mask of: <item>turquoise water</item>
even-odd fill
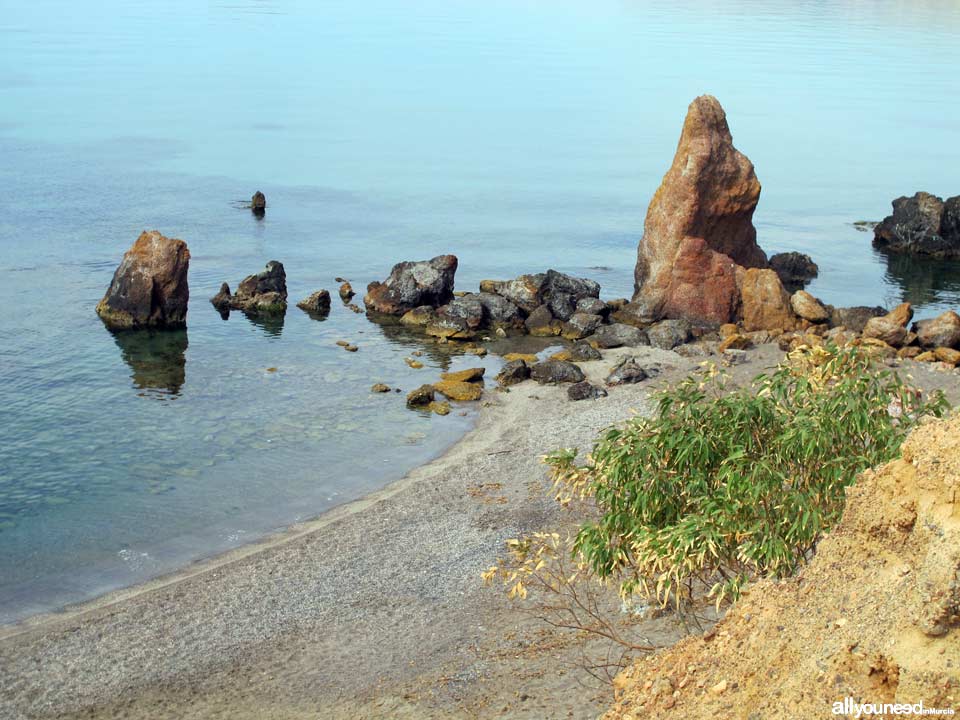
[[[672,157],[686,105],[701,92],[716,94],[727,110],[736,143],[755,162],[764,190],[756,221],[764,249],[807,251],[822,268],[811,292],[834,304],[889,304],[907,297],[926,315],[960,304],[960,264],[885,259],[851,223],[884,216],[892,198],[924,189],[942,195],[959,194],[960,8],[956,2],[676,2],[485,0],[370,2],[77,3],[0,1],[0,298],[5,310],[0,326],[0,623],[154,576],[379,487],[442,450],[469,426],[470,416],[429,417],[406,411],[400,395],[371,396],[368,386],[379,380],[408,389],[435,376],[438,368],[470,366],[476,359],[427,354],[425,370],[410,370],[402,360],[420,345],[336,306],[328,321],[316,322],[292,306],[281,325],[256,325],[237,313],[224,323],[207,301],[224,279],[232,284],[276,258],[286,265],[292,301],[345,275],[359,291],[397,261],[453,252],[461,258],[460,285],[552,267],[598,279],[607,298],[630,294],[635,249],[648,201]],[[192,254],[187,333],[113,337],[92,312],[123,252],[144,228],[187,240]],[[260,188],[270,206],[262,222],[235,205]],[[354,340],[361,352],[346,355],[334,342]]]

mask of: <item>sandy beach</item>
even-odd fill
[[[315,718],[443,717],[590,718],[609,704],[610,692],[577,667],[580,649],[569,634],[550,632],[511,606],[499,591],[483,587],[478,575],[502,553],[503,541],[526,531],[557,527],[566,521],[546,493],[543,453],[561,446],[587,447],[599,430],[632,414],[650,412],[649,392],[656,386],[683,377],[697,361],[652,348],[608,350],[602,360],[581,364],[589,379],[599,381],[613,362],[627,353],[666,366],[658,381],[612,388],[607,398],[571,404],[564,386],[541,386],[529,381],[500,393],[488,384],[477,426],[444,455],[379,492],[251,546],[71,610],[6,628],[0,638],[0,715],[7,718]],[[770,344],[750,352],[750,361],[730,370],[741,381],[775,365],[782,355]],[[641,631],[657,644],[671,644],[683,633],[669,617],[648,621]],[[925,388],[956,388],[955,376],[912,364],[905,368]]]
[[[4,630],[0,645],[0,716],[8,718],[88,717],[187,718],[481,717],[503,712],[512,717],[594,717],[610,696],[590,678],[574,670],[578,653],[567,636],[550,634],[510,607],[500,591],[483,587],[479,575],[502,553],[503,541],[525,531],[556,526],[562,519],[546,492],[541,455],[560,446],[587,446],[601,428],[637,412],[648,412],[649,383],[613,388],[607,398],[571,404],[564,386],[541,386],[529,381],[501,394],[489,382],[477,426],[446,454],[381,491],[263,541],[142,586],[124,590],[62,614],[43,617]],[[671,352],[636,347],[628,353],[687,372],[695,363]],[[603,359],[581,365],[590,378],[598,381],[625,349],[608,351]],[[678,636],[672,621],[657,621],[649,631],[666,643]]]

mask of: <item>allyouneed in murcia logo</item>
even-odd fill
[[[850,716],[856,718],[883,715],[932,716],[952,716],[956,713],[952,708],[931,708],[925,707],[922,701],[915,703],[856,703],[852,697],[847,697],[842,701],[833,702],[832,714]]]

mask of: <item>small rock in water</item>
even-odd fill
[[[571,385],[568,389],[568,398],[572,401],[577,401],[591,399],[595,399],[607,396],[608,392],[604,389],[593,385],[587,381],[582,381]]]
[[[350,283],[348,282],[343,282],[339,289],[339,294],[341,298],[345,303],[350,301],[355,295],[355,293]]]
[[[407,405],[412,407],[429,405],[435,399],[435,393],[433,385],[425,384],[407,394]]]
[[[252,196],[250,204],[250,209],[256,214],[262,214],[265,212],[266,204],[265,194],[258,190]]]
[[[347,341],[343,340],[338,340],[335,344],[341,347],[346,347],[350,345],[351,344]]]
[[[344,346],[344,349],[348,352],[357,352],[359,348],[355,345],[347,344],[349,345]]]
[[[480,367],[478,368],[471,368],[460,371],[453,372],[441,373],[441,379],[446,380],[460,382],[482,382],[485,372],[485,368]]]
[[[471,382],[466,382],[451,380],[442,380],[434,384],[434,390],[442,394],[449,399],[457,401],[474,401],[479,400],[482,394],[482,389],[480,384]]]
[[[341,283],[349,282],[344,278],[342,277],[336,277],[335,279],[334,277],[334,282]]]
[[[420,369],[424,367],[423,363],[408,357],[404,360],[406,364],[410,367],[414,369]]]
[[[451,411],[451,407],[448,401],[434,401],[429,403],[428,409],[435,414],[443,416],[448,415]]]
[[[371,388],[371,392],[378,393],[387,393],[391,391],[391,389],[388,385],[381,383],[375,383]]]
[[[328,291],[322,289],[313,293],[308,297],[297,303],[297,307],[313,315],[320,316],[326,316],[330,311],[331,306],[330,299],[330,295]]]

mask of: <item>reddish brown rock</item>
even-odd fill
[[[723,324],[736,319],[739,301],[736,279],[736,267],[767,268],[766,256],[756,243],[756,231],[751,221],[761,190],[751,161],[734,147],[724,111],[715,97],[705,95],[698,98],[690,105],[674,160],[649,206],[636,265],[634,302],[643,305],[656,318],[669,317]]]
[[[177,328],[185,326],[189,293],[187,276],[190,256],[186,243],[182,240],[168,238],[156,230],[143,232],[124,256],[105,295],[95,309],[106,325],[113,329],[127,329],[144,327]]]
[[[796,318],[791,307],[790,298],[774,270],[750,268],[743,273],[741,283],[742,323],[745,330],[750,331],[783,329],[790,330],[796,326]]]

